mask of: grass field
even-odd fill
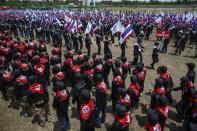
[[[21,117],[18,110],[10,109],[8,108],[9,102],[5,102],[0,99],[0,131],[53,131],[54,125],[57,119],[55,112],[51,107],[53,95],[50,95],[50,102],[51,116],[52,120],[44,127],[40,127],[39,125],[35,125],[31,123],[32,118]],[[185,50],[181,56],[177,56],[173,55],[175,48],[171,46],[174,45],[174,41],[172,39],[169,46],[168,53],[165,54],[161,53],[159,57],[160,61],[156,66],[157,67],[160,65],[165,65],[168,67],[169,71],[172,75],[175,86],[179,86],[179,78],[185,75],[187,70],[185,63],[190,62],[194,62],[197,66],[197,59],[193,58],[194,54],[194,49],[192,49],[192,45],[187,45]],[[153,89],[154,83],[155,78],[157,77],[156,70],[148,70],[147,76],[145,82],[145,89],[143,95],[140,99],[140,104],[139,109],[135,110],[132,114],[132,123],[130,127],[130,131],[144,131],[144,125],[146,121],[146,114],[144,110],[145,105],[150,103],[150,96],[146,94]],[[180,131],[182,123],[176,116],[176,112],[174,107],[171,106],[165,129],[165,131]],[[144,62],[147,67],[152,61],[151,57],[153,45],[156,39],[155,34],[155,30],[151,36],[149,41],[143,39],[143,45],[145,46],[146,50],[143,55],[144,57]],[[71,131],[75,131],[79,130],[79,120],[76,119],[76,110],[75,105],[71,105],[71,110],[70,108],[69,113],[71,124]],[[126,50],[126,55],[128,60],[131,61],[133,60],[133,46],[137,39],[132,37],[127,42],[128,47]],[[113,60],[120,56],[120,48],[118,47],[117,38],[116,39],[116,43],[110,47],[113,53]],[[129,10],[129,9],[138,11],[161,11],[161,8],[133,8],[125,7],[124,10]],[[181,92],[174,92],[172,93],[174,101],[176,102],[180,100]],[[106,122],[112,123],[113,118],[111,113],[107,113]],[[97,50],[95,42],[93,37],[93,43],[92,50],[93,52]],[[189,9],[185,9],[177,8],[173,8],[173,10],[184,12],[182,11]],[[124,9],[121,7],[117,7],[115,8],[111,7],[105,9],[116,9],[114,10]],[[106,131],[104,126],[100,129],[96,129],[96,131]],[[49,45],[47,45],[48,53],[53,48]],[[129,80],[127,77],[126,84],[128,88],[129,85]],[[108,102],[108,110],[111,106],[111,102]],[[110,83],[112,78],[112,74],[110,74]],[[84,47],[83,51],[86,52],[86,50]],[[51,89],[49,86],[49,90],[51,93]],[[163,11],[169,11],[168,9]],[[99,56],[103,58],[103,55]]]
[[[52,97],[50,94],[50,104],[52,121],[48,123],[45,128],[38,126],[40,125],[35,125],[31,123],[32,118],[28,118],[20,117],[19,111],[7,108],[10,103],[0,100],[0,123],[1,131],[49,131],[53,130],[54,124],[56,122],[56,118],[55,111],[53,110],[51,105],[52,101]],[[187,45],[185,52],[180,56],[171,55],[176,50],[172,47],[170,47],[174,44],[172,40],[167,54],[160,54],[160,62],[156,66],[162,65],[166,65],[171,73],[176,86],[180,85],[179,84],[179,78],[186,74],[186,69],[185,62],[193,62],[197,65],[196,59],[189,57],[194,55],[194,49]],[[143,131],[143,128],[146,121],[146,115],[144,111],[145,105],[150,103],[150,96],[145,94],[153,89],[154,81],[157,75],[155,70],[148,70],[147,77],[145,83],[145,90],[143,95],[140,99],[140,108],[136,110],[132,113],[132,123],[130,129],[137,131]],[[170,110],[169,117],[167,120],[165,131],[179,131],[182,122],[177,120],[175,113],[175,109],[172,107]],[[153,32],[149,41],[143,40],[143,45],[145,46],[146,50],[144,54],[144,59],[145,65],[149,65],[151,62],[151,56],[153,44],[155,40],[155,32]],[[71,117],[71,114],[75,116],[75,106],[71,104],[71,110],[69,110],[69,115],[71,119],[71,130],[74,131],[79,130],[79,121],[75,117]],[[130,38],[128,42],[128,49],[126,50],[126,54],[129,61],[133,60],[132,52],[133,48],[133,44],[136,42],[135,38]],[[120,55],[120,50],[117,44],[111,46],[111,47],[113,53],[114,59]],[[176,101],[180,100],[181,92],[173,93],[173,97]],[[111,113],[107,113],[106,122],[112,122],[113,118]],[[95,52],[96,48],[95,42],[91,49]],[[96,130],[99,131],[106,131],[105,127]],[[51,47],[52,46],[48,45],[47,48],[50,53]],[[129,80],[127,77],[126,85],[129,86]],[[110,109],[111,102],[108,102],[108,109]],[[112,75],[110,75],[110,80],[111,82]],[[83,52],[86,52],[85,48]]]

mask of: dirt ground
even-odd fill
[[[51,122],[48,122],[45,127],[40,127],[39,125],[31,123],[32,118],[26,118],[20,116],[19,110],[10,109],[8,108],[9,102],[2,101],[0,98],[0,131],[52,131],[55,123],[57,121],[55,111],[52,107],[52,95],[50,95]],[[174,41],[172,39],[169,46],[168,53],[164,54],[165,53],[160,53],[159,58],[160,59],[159,63],[155,65],[156,69],[159,65],[165,65],[168,67],[169,71],[172,75],[175,87],[179,85],[179,81],[180,77],[186,74],[186,67],[185,62],[194,62],[197,66],[197,59],[193,58],[194,54],[194,49],[192,49],[192,45],[187,45],[185,50],[181,56],[177,56],[173,55],[175,48],[171,46],[174,45]],[[140,104],[139,109],[135,110],[132,114],[132,122],[130,128],[131,131],[144,131],[144,126],[146,122],[146,114],[144,110],[145,104],[150,104],[150,96],[146,94],[153,88],[155,78],[157,77],[156,70],[151,70],[149,68],[145,82],[145,89],[143,95],[140,99]],[[182,123],[182,121],[178,120],[176,116],[176,112],[174,107],[171,106],[165,129],[165,131],[180,131]],[[149,41],[143,39],[143,44],[146,49],[143,55],[144,57],[144,62],[147,67],[152,61],[151,56],[153,45],[156,39],[154,31],[151,36]],[[71,108],[69,109],[69,113],[71,124],[71,131],[75,131],[79,130],[79,120],[76,119],[76,110],[75,105],[71,105]],[[127,42],[128,47],[126,50],[126,55],[128,60],[131,61],[134,59],[132,54],[133,50],[133,46],[137,39],[132,37]],[[111,49],[113,53],[113,58],[120,56],[120,49],[117,45],[117,37],[116,39],[116,43],[111,46]],[[173,92],[172,94],[175,102],[180,100],[181,92]],[[107,112],[106,122],[112,123],[113,119],[112,114]],[[98,51],[95,43],[95,39],[93,37],[93,41],[92,52]],[[106,131],[106,128],[104,126],[100,129],[96,129],[96,131]],[[126,85],[129,86],[129,77],[127,77]],[[48,45],[47,48],[50,53],[51,47],[52,46]],[[108,112],[110,108],[111,102],[108,102]],[[110,83],[111,81],[112,75],[110,75]],[[87,50],[84,48],[84,53]],[[50,86],[49,91],[51,92]]]

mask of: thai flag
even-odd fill
[[[120,36],[119,44],[120,43],[121,44],[132,34],[133,30],[132,25],[131,24],[127,25],[127,26],[123,31]]]
[[[72,31],[70,30],[74,27],[75,21],[75,20],[72,20],[70,24],[69,23],[68,31]]]
[[[83,23],[82,25],[81,20],[78,20],[78,30],[79,30],[83,27]]]
[[[64,21],[64,27],[67,31],[69,27],[69,23],[68,23]]]
[[[67,21],[65,22],[70,23],[72,21],[71,18],[69,18],[66,14],[64,17],[64,21]]]
[[[56,22],[60,27],[61,23],[58,18],[55,18]]]
[[[51,21],[49,17],[47,18],[46,18],[44,27],[49,27],[49,26],[51,23]]]
[[[92,27],[92,31],[94,32],[98,30],[98,27],[95,22],[94,24],[93,22]]]
[[[78,32],[77,20],[76,22],[75,20],[73,27],[71,28],[71,32],[74,33]]]

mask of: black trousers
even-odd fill
[[[125,47],[121,47],[121,57],[125,57]]]
[[[83,41],[79,42],[80,44],[80,50],[84,49],[83,48]]]
[[[77,42],[75,43],[73,43],[74,49],[75,49],[75,53],[77,53],[79,49],[79,46]]]
[[[90,56],[91,52],[91,46],[90,45],[86,45],[86,48],[88,52],[87,53],[88,56]]]
[[[159,60],[158,56],[152,56],[152,64],[151,65],[154,69],[154,65],[159,62]]]
[[[99,43],[97,43],[98,51],[98,55],[102,54],[101,53],[101,44]]]
[[[133,60],[132,65],[137,65],[139,55],[135,55]]]

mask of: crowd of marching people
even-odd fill
[[[186,43],[193,44],[197,41],[197,17],[186,12],[184,16],[173,14],[144,14],[129,12],[123,12],[115,13],[111,11],[74,11],[52,10],[12,10],[0,12],[0,80],[2,99],[10,102],[9,108],[20,109],[20,116],[33,117],[32,122],[44,126],[50,119],[50,110],[49,95],[53,95],[53,101],[52,106],[56,111],[59,128],[63,131],[71,129],[71,124],[68,110],[71,104],[76,105],[77,113],[80,123],[80,131],[93,131],[97,128],[101,128],[103,123],[106,127],[107,131],[128,131],[132,121],[131,115],[139,106],[140,97],[144,91],[147,70],[143,61],[143,54],[144,48],[142,42],[143,38],[148,40],[154,29],[170,31],[170,37],[157,37],[159,42],[155,42],[153,50],[151,68],[154,69],[154,65],[159,62],[159,52],[167,52],[169,41],[175,39],[175,54],[181,54],[185,47]],[[197,92],[194,85],[196,75],[194,62],[186,63],[188,70],[185,76],[180,78],[180,87],[174,87],[173,83],[173,79],[168,71],[167,66],[163,65],[157,68],[157,74],[154,85],[149,106],[147,106],[147,116],[148,120],[145,126],[145,130],[150,131],[163,131],[168,117],[169,107],[174,104],[171,92],[174,91],[182,90],[182,96],[180,101],[176,104],[177,114],[183,121],[183,131],[197,131]],[[131,33],[137,40],[133,47],[133,60],[131,64],[125,56],[126,40]],[[121,53],[120,59],[113,60],[113,52],[111,52],[110,45],[114,43],[116,35],[118,37]],[[114,118],[112,125],[105,121],[106,114],[107,103],[112,103],[112,111]],[[96,44],[98,49],[97,53],[91,53],[91,45],[93,44],[91,36],[95,35]],[[101,55],[102,44],[104,48],[104,58],[97,57]],[[47,43],[52,43],[52,50],[47,49]],[[126,79],[130,79],[130,85],[125,84]],[[109,76],[112,72],[112,81],[109,81]],[[121,25],[115,23],[121,19]],[[87,54],[85,54],[83,44],[87,50]],[[52,87],[52,92],[47,88]],[[25,40],[20,39],[25,37]],[[37,44],[35,40],[39,41]]]

